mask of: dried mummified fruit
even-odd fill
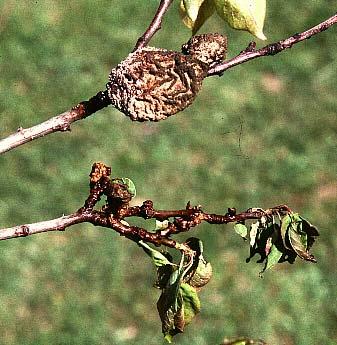
[[[227,37],[214,33],[194,36],[182,47],[182,53],[153,47],[145,47],[137,50],[131,54],[111,71],[107,85],[108,94],[112,104],[114,106],[135,121],[158,121],[166,118],[184,109],[192,103],[196,95],[201,88],[203,79],[207,76],[207,72],[212,65],[224,60],[227,49]]]

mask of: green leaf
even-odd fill
[[[182,0],[187,16],[191,19],[191,21],[195,22],[198,16],[199,10],[204,0]]]
[[[291,218],[290,214],[288,214],[282,218],[281,221],[281,237],[285,248],[292,250],[291,246],[290,248],[287,242],[288,234],[288,229],[290,226],[292,222],[292,218]]]
[[[177,334],[183,332],[184,325],[182,305],[181,300],[181,295],[179,302],[178,299],[179,295],[175,296],[173,292],[175,290],[173,286],[163,290],[161,295],[157,303],[157,307],[162,324],[162,331],[166,340],[170,342],[172,341],[172,337]]]
[[[146,253],[152,260],[155,266],[158,267],[164,266],[167,265],[175,265],[175,264],[171,262],[160,252],[152,248],[147,244],[141,240],[138,243],[143,249]]]
[[[132,197],[135,197],[136,195],[136,189],[135,185],[132,180],[126,177],[122,178],[121,179],[122,183],[126,185],[127,187],[128,192],[130,193]]]
[[[181,0],[180,7],[180,14],[183,22],[188,28],[192,29],[193,36],[200,28],[205,22],[215,11],[213,0]]]
[[[184,254],[182,255],[179,266],[171,275],[166,286],[162,289],[162,293],[157,303],[157,307],[162,324],[162,331],[166,340],[171,343],[173,336],[184,331],[185,326],[189,323],[200,310],[200,301],[197,294],[197,290],[189,284],[184,281],[186,276],[191,269],[193,262],[185,261]],[[202,245],[201,241],[195,238],[190,239],[192,244],[200,248],[200,256],[202,251]]]
[[[182,253],[182,257],[178,269],[174,271],[171,275],[167,285],[162,291],[162,293],[157,303],[157,307],[162,324],[162,331],[166,340],[170,342],[175,334],[183,332],[184,326],[184,321],[183,300],[182,296],[180,292],[180,288],[185,271],[183,270],[184,256]]]
[[[186,283],[182,283],[180,287],[180,293],[182,297],[183,308],[184,314],[184,324],[185,326],[190,323],[193,318],[194,318],[196,314],[200,312],[201,304],[195,288]]]
[[[246,240],[247,240],[248,229],[247,228],[244,224],[240,223],[236,223],[234,226],[234,229],[236,233],[240,235],[240,236]]]
[[[301,226],[301,223],[295,223],[297,227],[293,224],[291,228],[289,229],[288,234],[290,243],[293,249],[299,257],[305,260],[313,262],[317,262],[313,255],[308,252],[307,249],[307,235],[300,230]]]
[[[215,7],[217,12],[231,27],[235,29],[248,31],[260,39],[265,40],[266,38],[263,32],[263,28],[266,10],[266,0],[214,0]]]
[[[284,245],[288,250],[293,251],[301,258],[308,261],[317,262],[313,255],[308,252],[315,240],[315,236],[319,236],[317,229],[313,226],[307,221],[302,218],[298,213],[291,213],[282,218],[281,223],[281,234]]]
[[[115,178],[110,181],[113,183],[122,184],[126,186],[128,193],[132,196],[130,197],[135,197],[136,195],[136,189],[135,185],[131,179],[125,177],[123,178]]]
[[[174,295],[170,289],[164,290],[158,301],[157,306],[162,322],[162,328],[165,339],[169,342],[171,342],[174,335],[184,332],[185,326],[191,322],[197,313],[199,313],[201,308],[200,301],[195,288],[186,283],[181,283],[178,290],[177,295]],[[173,304],[173,295],[175,297],[175,301]]]
[[[276,246],[275,244],[272,244],[270,251],[267,257],[265,266],[262,272],[266,271],[266,270],[271,268],[278,263],[281,258],[283,254]]]
[[[256,254],[260,254],[260,259],[256,262],[264,262],[265,265],[260,275],[266,270],[271,268],[277,263],[281,263],[286,261],[290,263],[294,262],[297,256],[308,261],[317,262],[313,255],[308,252],[315,240],[315,237],[319,235],[317,229],[307,221],[302,218],[298,213],[289,213],[281,218],[279,214],[280,223],[275,222],[275,217],[265,217],[252,224],[250,228],[250,256],[246,260],[247,263]]]

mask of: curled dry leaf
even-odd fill
[[[184,332],[185,326],[189,324],[194,317],[200,310],[200,301],[198,297],[196,289],[185,281],[187,273],[190,269],[193,262],[187,264],[186,268],[183,254],[178,268],[172,272],[168,279],[166,284],[162,289],[161,295],[157,303],[157,307],[162,324],[162,331],[166,340],[172,343],[172,339],[176,334]]]
[[[296,213],[289,212],[282,217],[279,217],[279,222],[275,222],[275,215],[264,216],[257,221],[251,224],[249,233],[250,241],[250,254],[246,261],[248,262],[257,254],[261,255],[258,261],[265,264],[261,274],[266,270],[271,268],[277,264],[287,261],[292,264],[297,256],[307,261],[316,262],[315,258],[309,251],[315,241],[315,237],[319,236],[318,229],[302,217]],[[234,230],[242,236],[245,235],[245,224],[235,223]],[[280,214],[275,212],[278,216]]]
[[[187,272],[185,280],[188,284],[195,288],[199,290],[209,282],[212,276],[213,272],[212,266],[211,266],[210,262],[207,262],[203,255],[203,245],[202,241],[194,237],[190,237],[192,238],[187,239],[185,243],[195,252],[195,256],[193,259],[193,263],[189,271]]]

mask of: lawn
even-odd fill
[[[205,256],[213,265],[214,277],[201,294],[202,311],[184,334],[176,337],[176,344],[219,345],[224,338],[237,335],[263,339],[272,345],[332,345],[337,343],[336,308],[336,262],[337,238],[335,234],[337,194],[337,97],[336,82],[337,30],[333,28],[278,55],[254,60],[230,70],[221,77],[207,78],[195,103],[183,112],[159,123],[134,123],[111,107],[73,125],[71,132],[51,134],[0,156],[0,227],[51,219],[75,211],[83,204],[88,192],[88,175],[93,162],[102,161],[111,166],[114,176],[131,178],[137,186],[137,203],[150,198],[159,209],[177,209],[185,207],[187,201],[202,205],[206,211],[225,213],[228,207],[244,210],[250,207],[269,207],[285,203],[318,226],[321,235],[312,250],[319,263],[311,264],[297,259],[294,265],[280,264],[260,279],[258,274],[262,267],[253,261],[247,265],[248,247],[233,231],[232,226],[203,225],[192,234],[204,240]],[[60,233],[50,233],[1,242],[0,278],[0,343],[4,345],[87,345],[153,345],[164,344],[156,308],[159,291],[152,287],[155,278],[153,266],[139,247],[110,230],[79,224]],[[152,18],[159,1],[58,0],[32,1],[0,0],[0,138],[6,137],[20,127],[29,127],[64,111],[104,89],[110,69],[127,55]],[[335,2],[318,0],[313,2],[268,2],[265,32],[269,43],[282,39],[313,26],[336,12]],[[161,30],[150,44],[177,51],[191,34],[179,21],[178,0],[165,17]],[[254,38],[247,33],[232,30],[215,16],[200,31],[226,32],[229,40],[229,57],[234,57]],[[178,236],[182,242],[189,234]]]

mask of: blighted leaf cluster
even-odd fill
[[[311,224],[297,213],[289,212],[282,215],[275,210],[272,211],[268,210],[265,215],[250,225],[249,230],[243,222],[239,222],[234,225],[234,230],[245,239],[249,238],[250,246],[250,254],[246,261],[249,262],[257,253],[261,256],[257,262],[265,263],[262,273],[273,266],[278,263],[286,262],[293,263],[297,256],[307,261],[316,262],[315,258],[309,251],[313,244],[316,238],[319,234],[317,228]]]
[[[248,31],[260,39],[265,40],[266,38],[263,32],[263,28],[266,10],[266,0],[181,0],[180,7],[181,16],[185,25],[191,29],[194,35],[209,17],[215,12],[232,27],[235,29]]]
[[[162,291],[157,304],[158,311],[162,324],[162,331],[166,340],[170,343],[176,334],[184,332],[185,326],[189,324],[195,316],[199,312],[201,307],[198,295],[198,291],[210,281],[212,274],[212,269],[211,264],[206,261],[203,256],[203,244],[198,238],[190,238],[184,243],[190,250],[189,254],[182,253],[179,264],[173,263],[173,259],[169,253],[162,253],[152,248],[142,241],[138,243],[150,257],[157,269],[157,278],[155,286]]]
[[[187,232],[198,226],[203,222],[214,225],[233,223],[236,232],[250,243],[250,253],[248,261],[257,254],[261,255],[259,261],[264,263],[263,271],[272,267],[277,263],[286,261],[293,263],[297,256],[310,262],[316,262],[315,258],[309,251],[318,235],[317,229],[306,220],[298,214],[293,212],[287,205],[281,205],[265,210],[258,208],[251,208],[238,214],[235,208],[228,208],[226,214],[217,214],[204,212],[200,205],[192,207],[189,201],[184,209],[172,210],[156,210],[152,200],[145,200],[141,205],[131,206],[130,202],[136,194],[135,184],[128,178],[111,178],[111,168],[100,162],[93,164],[90,176],[90,192],[83,206],[76,213],[76,222],[80,218],[95,225],[110,228],[141,246],[145,252],[151,259],[156,268],[156,279],[155,286],[162,291],[157,306],[162,325],[162,330],[166,339],[170,342],[176,334],[184,332],[185,328],[200,310],[200,303],[198,292],[208,283],[212,276],[212,265],[206,261],[202,242],[198,238],[192,237],[181,243],[172,238],[182,232]],[[124,220],[134,217],[138,217],[148,220],[152,219],[156,221],[155,229],[150,230],[130,224]],[[178,263],[167,251],[161,252],[149,245],[162,246],[178,251],[180,258]],[[105,204],[101,207],[97,207],[97,203],[102,197],[106,197]]]

